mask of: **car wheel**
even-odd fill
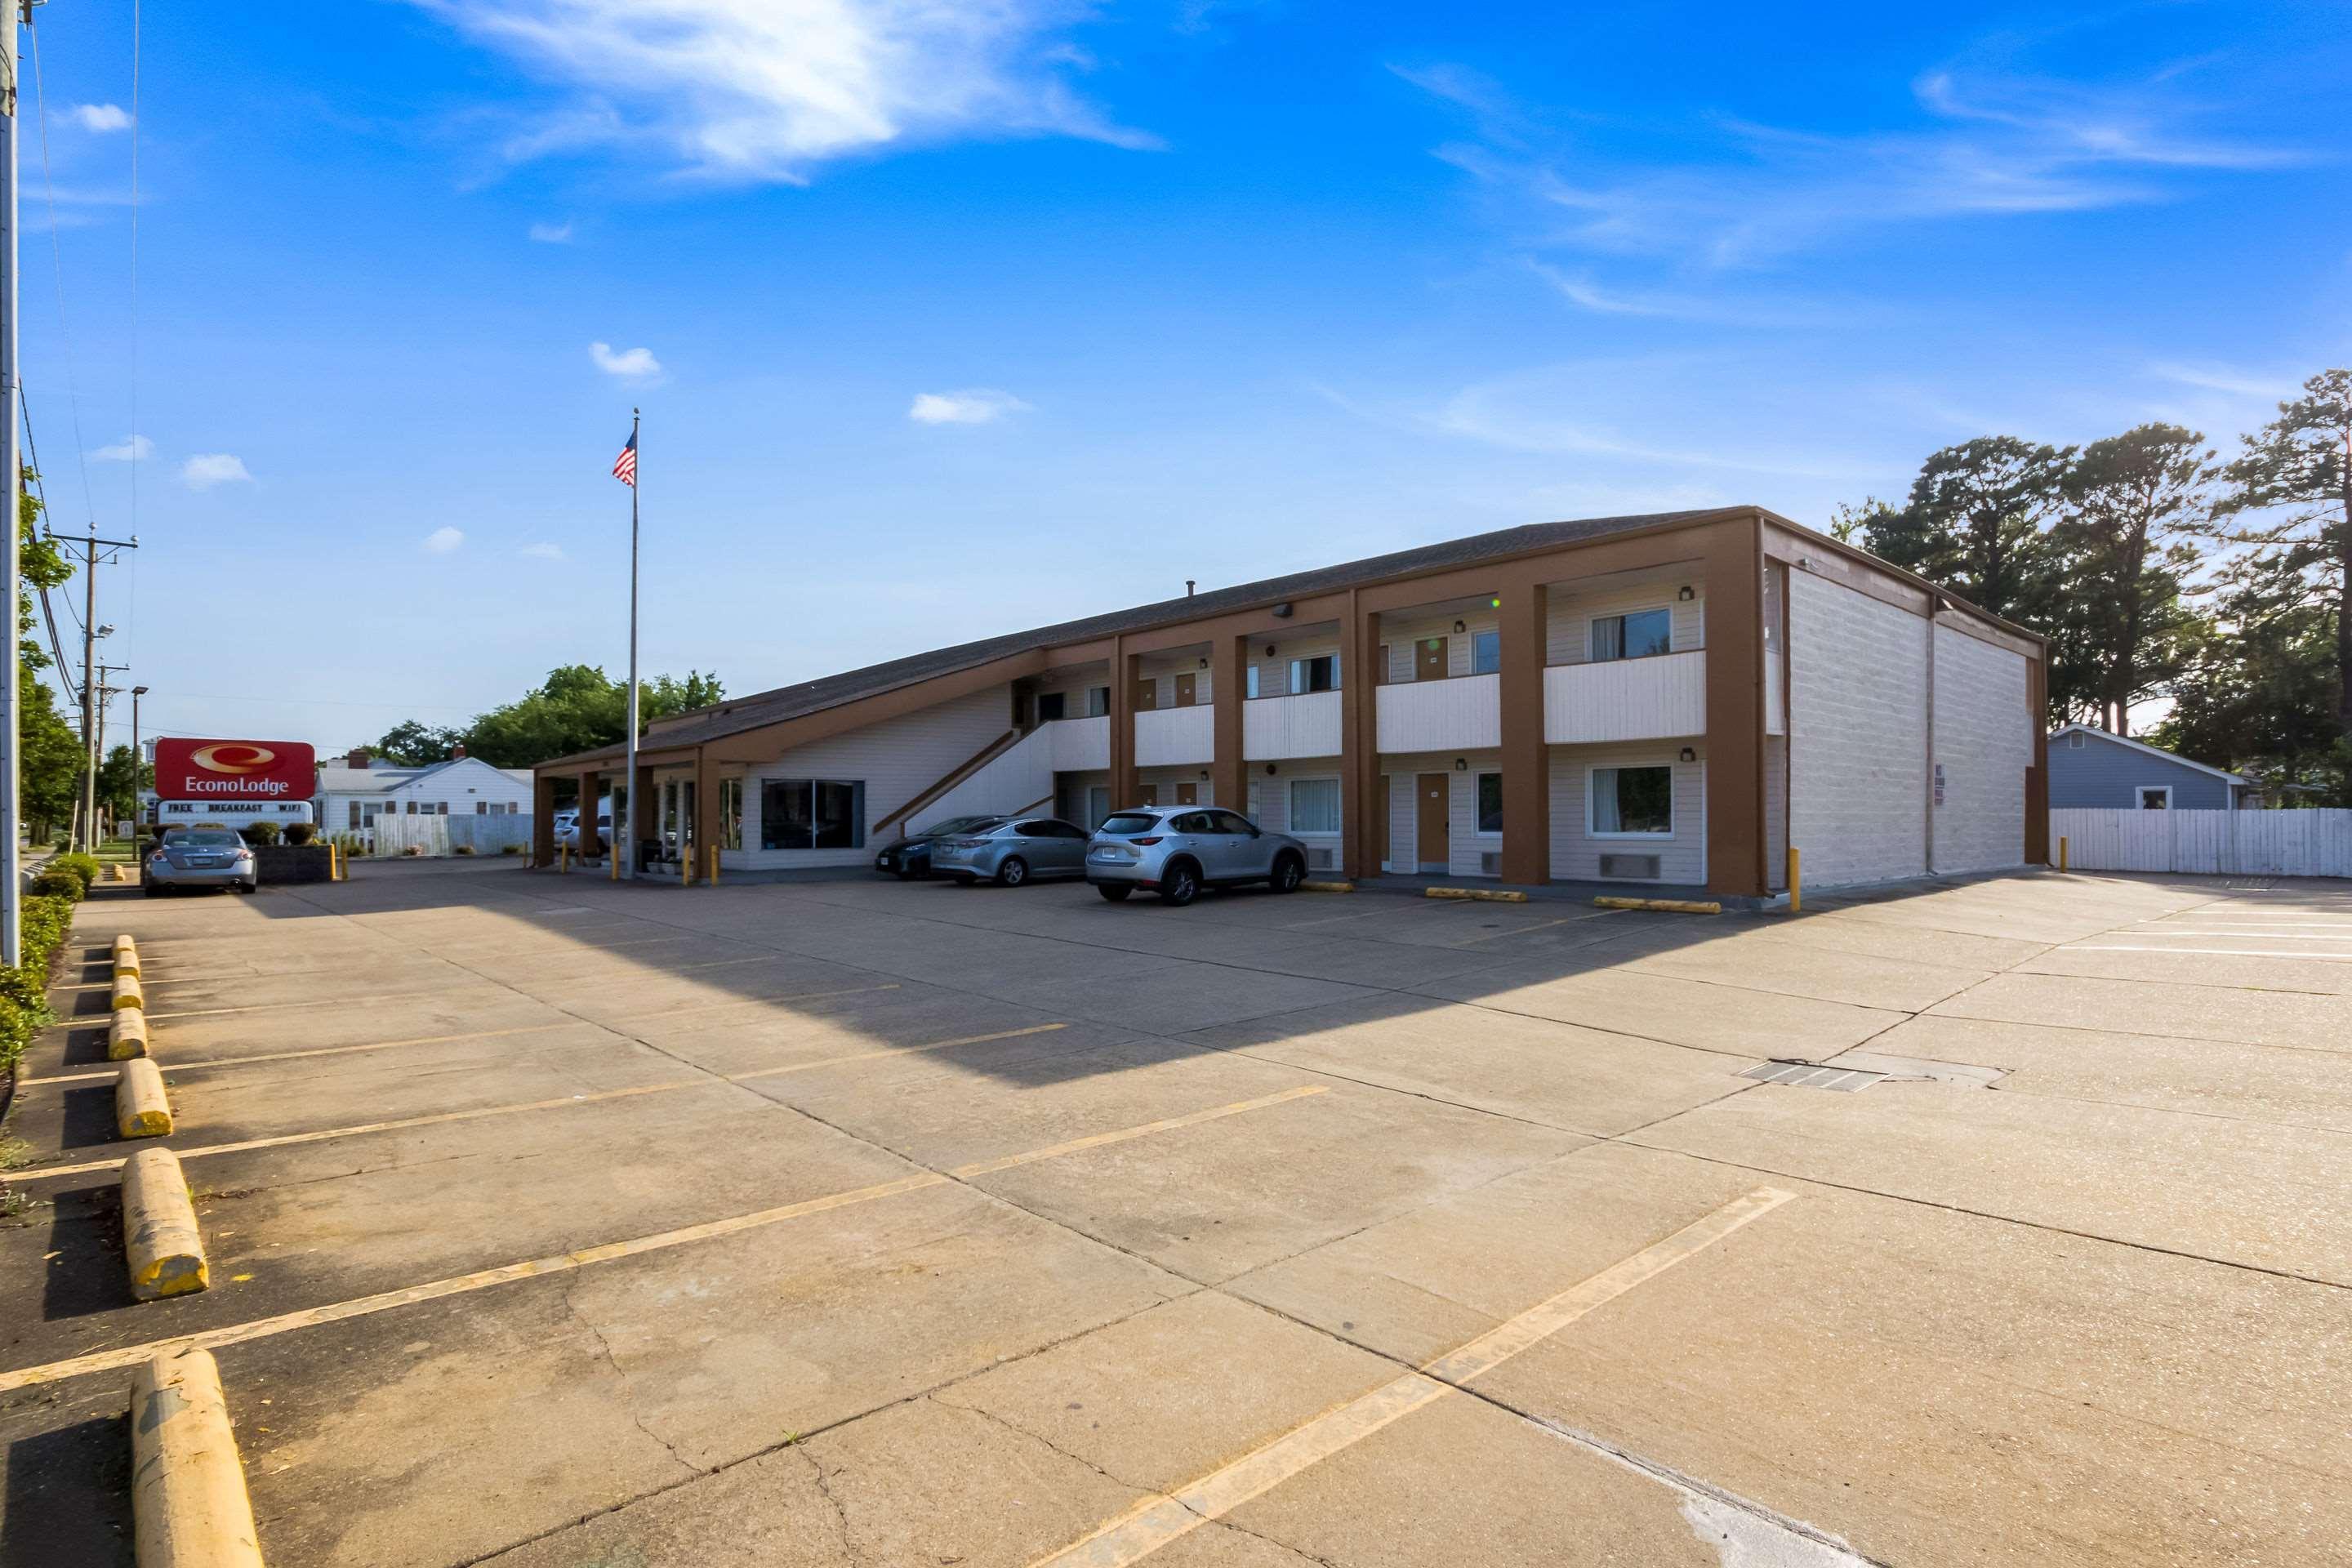
[[[1298,857],[1286,852],[1276,860],[1269,881],[1270,888],[1275,893],[1285,894],[1296,891],[1304,879],[1304,868]]]
[[[1175,907],[1183,907],[1193,901],[1200,889],[1199,873],[1190,863],[1180,862],[1164,871],[1158,895],[1163,903]]]
[[[1098,893],[1106,900],[1113,902],[1122,901],[1129,898],[1133,889],[1130,886],[1105,883],[1097,885]]]
[[[1000,865],[994,879],[999,887],[1013,888],[1023,885],[1028,879],[1029,868],[1024,859],[1017,856],[1008,858]]]

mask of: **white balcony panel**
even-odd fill
[[[1109,723],[1108,715],[1052,721],[1043,727],[1050,735],[1052,767],[1055,772],[1104,771],[1109,767]]]
[[[1337,690],[1245,701],[1244,708],[1244,756],[1248,761],[1272,761],[1339,755],[1342,742],[1342,694]]]
[[[1706,729],[1704,650],[1641,658],[1551,667],[1545,671],[1545,736],[1548,743],[1581,743],[1645,740],[1703,735]]]
[[[1378,694],[1378,749],[1384,752],[1405,752],[1498,746],[1501,742],[1499,675],[1491,674],[1382,686]]]
[[[1138,766],[1195,763],[1212,761],[1213,742],[1213,704],[1139,712],[1135,716],[1135,762]]]

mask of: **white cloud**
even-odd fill
[[[461,531],[452,526],[444,525],[426,535],[422,543],[422,548],[429,553],[445,554],[457,551],[464,543],[465,535]]]
[[[616,352],[607,342],[596,342],[590,345],[591,357],[601,371],[624,379],[646,379],[662,374],[662,366],[650,349],[642,346]]]
[[[553,561],[565,559],[564,552],[560,545],[551,542],[539,542],[523,546],[519,552],[526,557]]]
[[[152,440],[144,435],[133,434],[125,437],[121,442],[98,448],[92,455],[100,460],[110,461],[143,461],[152,458],[154,449]]]
[[[1137,149],[1160,146],[1156,137],[1116,125],[1071,90],[1065,73],[1083,66],[1058,34],[1090,13],[1083,0],[415,0],[467,36],[516,57],[577,96],[549,105],[505,149],[516,160],[599,145],[650,146],[706,178],[801,183],[823,161],[888,149],[985,136],[1059,134]]]
[[[239,457],[225,454],[195,454],[185,459],[181,471],[183,482],[193,489],[204,490],[228,482],[250,482],[253,478]]]
[[[538,243],[560,245],[570,243],[574,237],[575,224],[568,220],[561,224],[533,223],[528,230],[530,239]]]
[[[132,123],[131,116],[118,105],[107,104],[80,104],[71,110],[71,117],[86,131],[100,133],[128,131]]]
[[[1009,415],[1029,410],[1030,405],[1008,393],[991,388],[973,388],[944,393],[917,394],[908,411],[908,419],[926,425],[975,425],[993,423]]]

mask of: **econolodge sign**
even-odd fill
[[[272,741],[162,739],[156,742],[155,787],[158,796],[173,801],[229,800],[309,800],[315,793],[316,773],[314,749],[308,743]]]

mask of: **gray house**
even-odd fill
[[[2048,740],[2049,805],[2053,809],[2090,808],[2216,810],[2250,807],[2257,786],[2253,781],[2134,740],[2081,724],[2069,724],[2053,732]]]

